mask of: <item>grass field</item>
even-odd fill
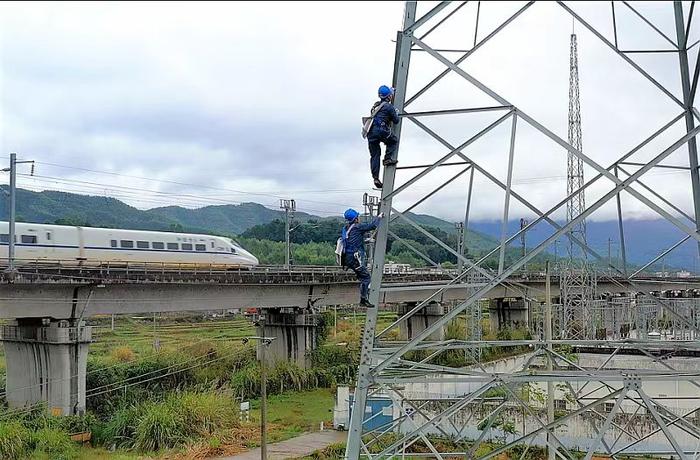
[[[187,316],[156,316],[155,324],[152,316],[116,316],[113,331],[110,317],[92,318],[88,323],[94,327],[94,342],[90,346],[89,359],[93,372],[112,369],[133,369],[133,373],[124,374],[121,378],[150,372],[152,367],[139,367],[144,363],[159,363],[157,356],[175,356],[185,362],[193,356],[206,355],[208,350],[215,348],[218,356],[223,356],[229,350],[243,347],[241,338],[256,335],[256,329],[248,318],[242,316],[210,317],[198,314]],[[260,438],[259,419],[260,400],[251,399],[251,422],[239,424],[232,428],[221,428],[207,437],[193,438],[180,447],[156,452],[139,452],[135,450],[109,449],[110,444],[94,448],[82,445],[70,458],[74,460],[102,459],[119,460],[152,459],[172,459],[185,460],[205,458],[210,455],[230,454],[258,446]],[[320,423],[331,424],[334,393],[330,388],[291,392],[268,396],[268,442],[285,440],[303,433],[318,430]],[[345,339],[354,350],[364,319],[364,314],[338,313],[338,324],[327,324],[328,339],[323,347],[335,347]],[[164,398],[166,393],[155,388],[142,394],[147,398]],[[29,455],[32,460],[53,459],[45,453]],[[216,365],[211,368],[213,377],[227,368]],[[391,319],[383,319],[387,325],[396,316],[390,314]],[[199,386],[198,391],[210,391],[205,387]],[[209,372],[205,366],[198,373]]]
[[[164,400],[183,391],[196,391],[205,396],[210,394],[225,398],[226,412],[235,422],[215,427],[209,434],[188,435],[176,443],[162,444],[158,452],[144,452],[151,448],[120,444],[124,449],[80,448],[73,460],[103,459],[118,460],[153,459],[193,460],[236,453],[260,445],[259,417],[260,400],[251,399],[251,421],[239,424],[236,412],[239,400],[232,400],[233,395],[247,394],[251,398],[260,393],[241,393],[232,391],[235,382],[255,382],[259,375],[249,367],[256,364],[253,349],[246,361],[236,361],[232,353],[243,348],[242,339],[256,334],[256,329],[249,319],[239,315],[219,316],[193,315],[154,315],[116,317],[113,330],[110,317],[91,318],[89,322],[94,328],[94,343],[90,344],[89,364],[93,385],[105,385],[109,389],[112,381],[129,382],[131,392],[138,396],[136,404],[160,404],[158,411],[167,411]],[[330,428],[334,403],[334,389],[328,388],[270,394],[270,384],[268,390],[268,442],[277,442],[308,432],[318,430],[321,422]],[[329,369],[339,363],[346,363],[347,370],[342,368],[337,377],[320,386],[331,386],[351,380],[359,349],[360,338],[365,320],[364,310],[343,309],[336,312],[332,309],[324,315],[326,339],[314,356],[314,369]],[[281,384],[286,375],[293,375],[292,379],[302,379],[308,374],[296,371],[292,374],[277,373],[270,383],[278,382],[277,388],[314,388],[295,383],[299,380]],[[187,376],[169,371],[162,380],[139,382],[141,375],[160,378],[160,371],[170,367],[176,371],[191,364],[198,367]],[[379,311],[377,331],[387,328],[398,317],[393,311]],[[117,407],[106,405],[100,414],[102,423],[107,423]],[[388,340],[396,340],[399,336],[397,327],[384,336]],[[337,458],[335,448],[321,456],[312,458]],[[117,386],[118,391],[105,395],[117,401],[122,388]],[[49,459],[44,453],[30,457],[34,460]],[[457,326],[452,333],[463,338],[464,332]],[[102,446],[118,445],[113,441],[101,441]],[[131,434],[120,439],[137,439]],[[159,414],[152,408],[150,415]],[[207,362],[209,354],[213,364]]]
[[[270,431],[270,438],[273,442],[290,438],[306,432],[319,430],[321,421],[327,427],[332,426],[332,411],[334,404],[334,395],[330,389],[318,389],[305,392],[291,392],[269,397],[268,405],[268,420],[272,427]],[[254,401],[253,405],[255,419],[259,421],[259,413],[260,401]]]
[[[255,328],[249,320],[240,316],[222,319],[218,318],[192,317],[185,317],[164,318],[156,316],[155,325],[152,317],[117,317],[115,329],[111,331],[110,319],[106,318],[101,319],[93,329],[95,341],[90,347],[90,359],[109,359],[113,350],[119,347],[127,346],[133,350],[137,356],[154,352],[157,343],[161,349],[179,349],[202,341],[217,342],[225,342],[238,340],[255,334]]]
[[[334,395],[330,389],[318,389],[304,392],[291,392],[278,395],[270,396],[268,400],[268,442],[275,442],[285,440],[309,431],[318,431],[322,420],[327,426],[332,420],[332,411],[334,403]],[[220,449],[225,452],[234,452],[259,446],[260,438],[259,422],[260,418],[260,400],[253,400],[251,404],[251,422],[226,432],[222,432],[213,437],[219,445]],[[76,460],[100,460],[179,459],[200,458],[197,454],[199,444],[188,447],[149,454],[138,454],[122,451],[111,452],[102,448],[82,447]],[[235,444],[227,445],[226,441],[232,439],[237,440]],[[44,457],[33,457],[32,460],[44,460]],[[239,429],[244,435],[234,432]]]

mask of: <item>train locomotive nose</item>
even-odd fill
[[[248,252],[244,250],[239,250],[239,256],[245,259],[246,263],[250,264],[251,265],[257,265],[259,264],[259,260],[255,256]]]

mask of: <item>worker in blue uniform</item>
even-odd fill
[[[343,251],[341,259],[342,266],[352,269],[360,282],[360,305],[367,307],[375,307],[369,302],[368,293],[371,276],[365,265],[365,260],[364,238],[365,234],[376,229],[380,223],[384,213],[380,213],[372,222],[366,223],[360,223],[359,218],[359,212],[353,209],[347,209],[344,214],[346,222],[342,230],[341,237],[343,244]]]
[[[372,114],[374,114],[372,125],[367,136],[369,150],[371,158],[370,161],[371,171],[375,187],[382,188],[382,183],[379,178],[380,167],[379,162],[381,154],[381,143],[385,143],[385,154],[383,162],[385,166],[397,163],[396,157],[396,153],[398,145],[398,138],[392,131],[393,125],[399,123],[399,117],[398,112],[393,105],[394,89],[387,86],[383,85],[378,89],[378,96],[380,100],[375,103],[372,108]]]

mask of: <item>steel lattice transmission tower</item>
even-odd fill
[[[700,72],[690,68],[688,37],[700,24],[680,1],[665,4],[675,12],[675,41],[627,2],[598,3],[601,14],[609,13],[613,31],[599,31],[576,12],[577,2],[532,2],[503,6],[506,2],[406,2],[402,29],[397,33],[394,71],[395,105],[401,116],[395,132],[401,143],[396,156],[400,164],[385,167],[380,207],[385,216],[376,235],[369,300],[377,306],[405,290],[423,290],[426,298],[417,304],[403,305],[393,323],[379,327],[378,308],[367,309],[346,452],[346,459],[437,458],[494,459],[504,455],[520,459],[534,446],[547,448],[551,457],[570,459],[587,452],[586,460],[601,452],[610,459],[649,454],[693,458],[700,454],[699,398],[657,397],[659,387],[698,386],[700,371],[670,357],[675,352],[700,352],[699,341],[648,338],[649,318],[665,314],[685,330],[679,337],[700,337],[700,325],[692,312],[700,310],[700,302],[683,304],[646,294],[642,268],[629,275],[624,249],[624,226],[620,196],[624,192],[682,232],[683,239],[648,262],[648,267],[689,239],[700,242],[700,173],[695,138],[700,132],[700,114],[695,106],[695,92],[700,83]],[[563,11],[596,38],[591,41],[614,52],[631,73],[610,78],[642,77],[650,83],[660,101],[672,107],[676,116],[648,132],[633,132],[632,150],[606,148],[598,153],[604,164],[581,152],[577,66],[572,64],[572,130],[567,141],[529,113],[529,108],[495,90],[487,74],[477,77],[465,63],[477,51],[493,59],[505,59],[491,43],[513,24],[548,8]],[[623,265],[610,267],[614,281],[633,294],[616,311],[614,303],[596,306],[606,320],[599,329],[580,315],[573,319],[585,326],[577,332],[563,320],[564,338],[533,331],[533,339],[484,339],[479,301],[495,295],[537,299],[530,305],[546,304],[544,318],[551,316],[551,294],[527,293],[516,274],[561,238],[573,239],[569,260],[579,262],[564,284],[570,299],[584,306],[593,293],[587,262],[601,264],[608,260],[585,242],[584,220],[607,204],[617,202]],[[491,207],[503,205],[502,233],[498,247],[467,258],[414,219],[416,208],[443,200],[443,188],[449,184],[460,186],[466,202],[465,229],[470,218],[472,179],[502,191],[502,196],[475,187],[474,200]],[[388,237],[410,249],[431,265],[437,265],[429,256],[391,230],[398,223],[405,224],[461,262],[460,269],[429,284],[393,283],[382,278]],[[538,205],[512,178],[522,171],[528,143],[517,136],[520,126],[550,140],[551,152],[567,157],[571,179],[566,195]],[[682,148],[687,150],[694,209],[680,218],[666,209],[688,207],[663,195],[666,183],[650,189],[645,175]],[[626,37],[617,34],[615,6],[643,17],[650,35],[659,35],[670,47],[625,51]],[[676,52],[679,66],[662,63],[663,70],[679,72],[683,94],[675,94],[635,61],[635,52],[651,57]],[[545,238],[505,262],[507,247],[540,224],[550,230]],[[499,145],[505,161],[497,165],[479,159],[479,139],[489,137]],[[528,223],[511,235],[507,227],[511,201],[529,210]],[[522,349],[510,367],[483,360],[491,351]],[[494,6],[511,12],[496,24],[480,24],[480,12]],[[449,41],[437,37],[464,16],[474,26],[474,35],[464,33],[464,22],[458,24],[458,33]],[[446,330],[466,316],[467,332],[459,337],[446,337]],[[561,349],[596,350],[596,355],[573,360]],[[585,204],[582,192],[593,183],[603,192]],[[409,338],[396,338],[400,325],[418,325]],[[470,97],[456,98],[462,89],[490,98],[489,102]],[[554,388],[546,405],[530,396]],[[426,136],[436,149],[423,151],[419,136]],[[625,353],[636,354],[645,366],[618,356]],[[648,145],[663,132],[668,136],[660,147]],[[465,117],[457,135],[450,117]],[[584,184],[581,164],[591,169],[591,177]],[[641,159],[634,155],[646,145],[650,151]],[[553,217],[566,212],[568,219],[564,225]],[[549,99],[548,88],[539,88],[541,100]],[[433,180],[431,187],[418,186],[424,178]],[[526,32],[517,38],[525,43],[531,37]],[[434,73],[434,78],[425,80],[425,72]],[[561,414],[554,418],[556,401]],[[467,185],[457,179],[469,176]],[[634,421],[645,429],[631,428]],[[499,271],[491,269],[499,259]],[[577,313],[572,303],[568,314]],[[622,109],[617,117],[629,116]],[[569,427],[577,427],[573,438]]]
[[[583,151],[582,144],[582,136],[578,66],[577,45],[577,34],[571,33],[570,57],[569,99],[568,122],[568,142],[579,151]],[[567,205],[567,221],[572,221],[585,210],[585,195],[583,191],[576,193],[584,186],[583,160],[569,151],[567,155],[567,196],[572,196]],[[585,218],[572,227],[571,234],[577,236],[581,241],[586,242],[586,227]],[[578,257],[587,258],[587,254],[570,240],[568,246],[570,260]]]
[[[560,278],[563,309],[562,334],[566,337],[572,338],[579,334],[588,315],[586,313],[589,309],[596,295],[596,282],[595,271],[588,263],[587,252],[575,243],[575,238],[586,244],[586,219],[581,219],[571,227],[568,249],[568,258]],[[568,143],[579,151],[583,151],[582,136],[578,59],[576,34],[572,32],[570,46],[569,106],[568,111]],[[567,203],[567,222],[572,222],[586,210],[585,201],[583,160],[569,150],[567,154],[567,196],[571,197]]]

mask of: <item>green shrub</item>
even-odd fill
[[[317,388],[327,388],[333,386],[339,381],[346,381],[348,375],[354,375],[354,371],[351,371],[347,364],[341,364],[337,366],[329,365],[315,365],[308,369],[304,369],[293,363],[285,362],[279,362],[273,367],[268,369],[267,378],[267,388],[268,394],[280,394],[286,391],[300,391]],[[230,385],[236,395],[246,399],[259,397],[261,390],[261,376],[259,364],[253,363],[234,373],[230,381]]]
[[[99,433],[98,443],[126,448],[133,448],[144,451],[154,451],[178,446],[192,438],[211,435],[219,429],[233,427],[238,421],[237,407],[232,397],[221,393],[207,393],[186,392],[172,394],[164,401],[154,401],[143,404],[131,404],[123,407],[115,412],[110,420]]]
[[[100,423],[94,415],[89,413],[83,415],[79,415],[55,417],[51,417],[47,418],[47,426],[61,430],[71,434],[85,432],[91,432],[95,431]]]
[[[22,458],[26,455],[29,448],[29,444],[30,432],[20,421],[11,421],[9,422],[0,422],[0,458],[7,459],[17,459]]]
[[[121,408],[114,413],[102,431],[97,441],[106,445],[113,444],[120,447],[131,448],[134,446],[134,441],[136,429],[141,412],[141,407],[136,405],[130,405]]]
[[[256,363],[252,363],[234,372],[231,378],[230,383],[231,387],[237,395],[247,399],[257,397],[260,393],[260,367]]]
[[[337,444],[332,444],[321,450],[317,450],[304,459],[313,460],[335,460],[344,458],[345,452],[345,443],[335,443]]]
[[[110,355],[112,359],[118,362],[124,363],[133,362],[136,358],[136,354],[130,346],[125,345],[123,346],[117,347],[111,350]]]
[[[136,448],[145,451],[156,451],[165,448],[171,448],[183,442],[186,438],[185,434],[186,428],[184,419],[179,412],[172,404],[164,403],[149,403],[144,406],[143,411],[140,416],[136,427],[134,443]]]
[[[35,454],[45,454],[50,460],[71,460],[77,457],[78,450],[77,447],[66,432],[56,428],[45,427],[34,432],[31,438]]]
[[[233,427],[236,423],[238,418],[238,410],[231,397],[218,393],[201,393],[187,392],[171,398],[169,402],[171,406],[176,408],[182,418],[184,425],[184,430],[189,435],[197,435],[206,436],[221,428]]]

